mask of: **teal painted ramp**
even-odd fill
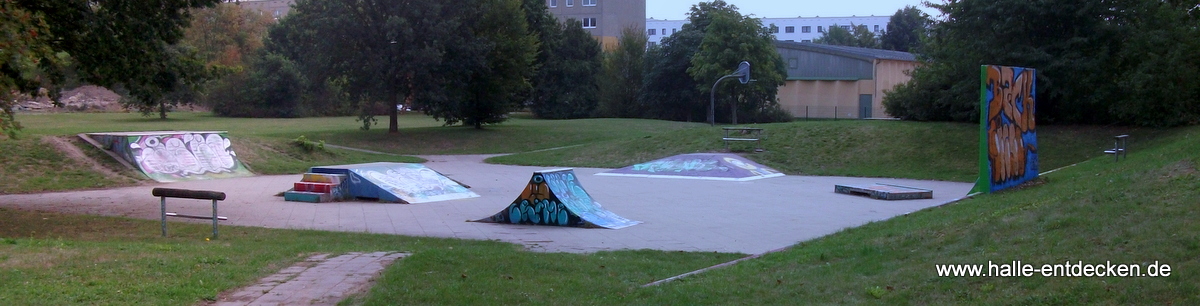
[[[619,229],[642,223],[624,218],[604,209],[583,189],[572,169],[555,169],[535,172],[521,195],[502,211],[490,217],[475,221],[520,224],[527,224],[584,227],[597,227],[613,229]]]

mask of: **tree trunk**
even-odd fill
[[[159,102],[159,111],[160,119],[162,120],[166,120],[167,118],[167,113],[166,106],[165,102]]]

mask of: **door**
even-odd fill
[[[872,118],[872,95],[868,94],[861,94],[859,98],[859,110],[860,108],[859,117],[861,119]]]

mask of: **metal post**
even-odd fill
[[[162,236],[165,237],[167,236],[166,211],[165,213],[166,203],[166,196],[160,197],[161,229]]]
[[[218,237],[218,219],[217,204],[217,200],[213,198],[212,202],[213,208],[213,214],[212,218],[213,224],[213,239],[217,239]]]

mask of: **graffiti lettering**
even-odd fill
[[[129,136],[129,148],[136,163],[150,176],[167,176],[184,177],[189,175],[237,172],[241,166],[236,160],[229,140],[219,134],[189,134],[182,134]]]
[[[1036,96],[1035,71],[1031,69],[999,66],[986,66],[984,85],[984,103],[986,115],[984,122],[987,135],[987,158],[991,191],[1012,187],[1029,180],[1037,176],[1037,153],[1035,115]]]
[[[655,161],[634,165],[632,170],[639,171],[644,171],[653,173],[658,172],[677,172],[675,173],[690,171],[729,171],[728,167],[720,166],[717,160],[707,159],[662,159]]]
[[[375,182],[381,187],[395,194],[402,194],[413,199],[425,201],[432,197],[442,195],[469,192],[466,188],[428,168],[420,165],[404,165],[406,166],[387,168],[384,172],[368,169],[353,170],[363,176]]]

